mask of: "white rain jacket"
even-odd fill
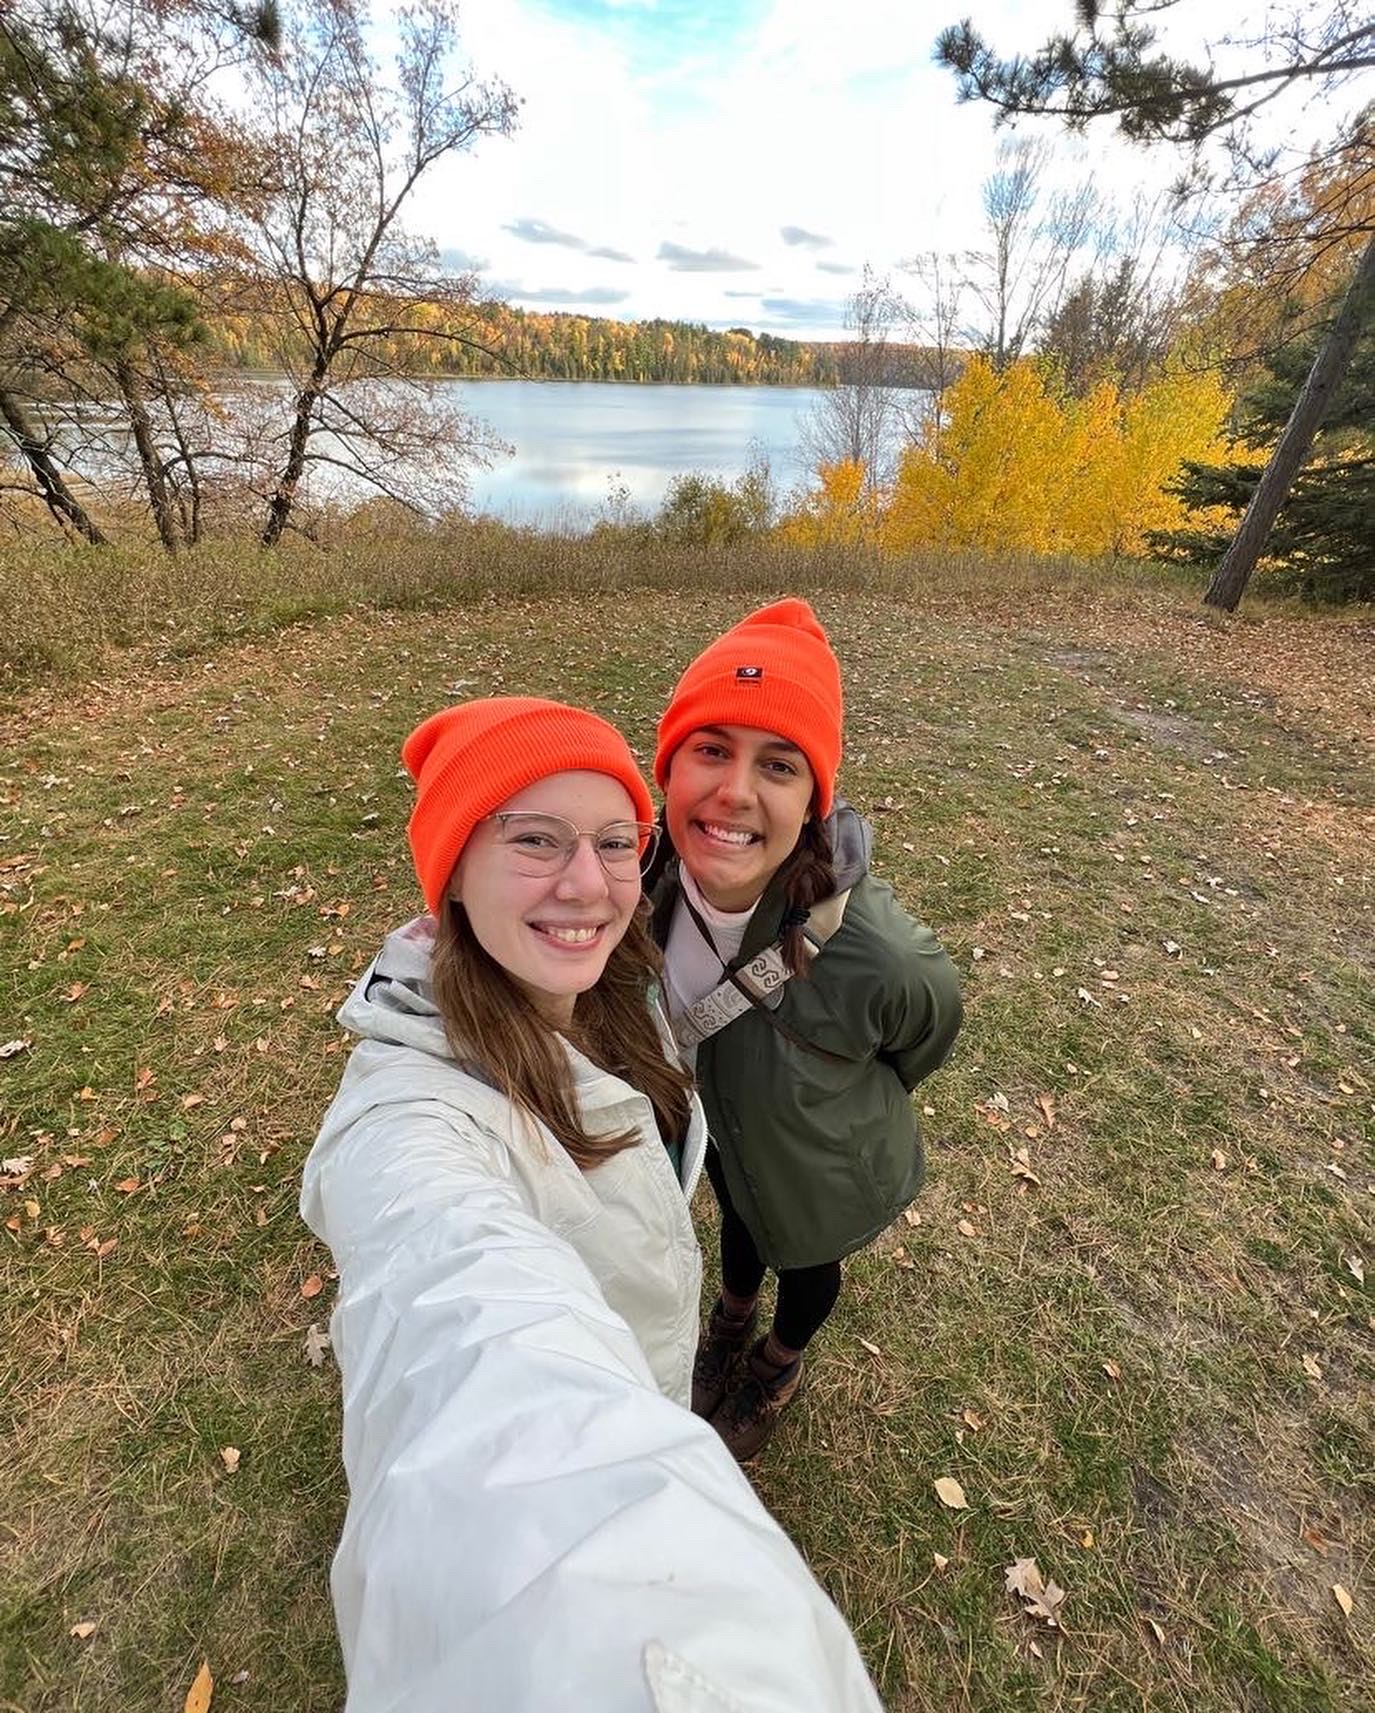
[[[521,1121],[508,1101],[453,1059],[427,986],[433,921],[424,917],[393,934],[338,1015],[361,1038],[305,1168],[302,1216],[332,1250],[341,1280],[331,1333],[342,1376],[349,1508],[331,1579],[353,1713],[742,1713],[875,1713],[880,1707],[845,1624],[710,1428],[685,1409],[697,1325],[700,1260],[686,1205],[705,1148],[701,1113],[695,1110],[679,1186],[646,1098],[568,1049],[588,1129],[642,1128],[643,1142],[584,1174],[549,1133]]]

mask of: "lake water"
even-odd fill
[[[390,468],[426,508],[444,509],[465,493],[470,510],[532,527],[586,529],[600,518],[654,514],[675,476],[696,473],[729,483],[765,460],[780,499],[811,482],[811,467],[803,452],[806,423],[826,395],[816,389],[575,382],[439,380],[425,383],[418,405],[414,393],[406,394],[408,411],[418,410],[422,427],[431,414],[460,413],[477,421],[488,440],[499,444],[486,467],[446,468],[447,453],[435,452],[406,478],[403,463]],[[229,454],[236,444],[255,443],[277,458],[290,411],[291,387],[284,376],[241,375],[215,393],[217,413],[201,430]],[[99,483],[125,483],[137,492],[137,471],[125,416],[113,407],[83,405],[58,428],[55,440],[81,474]],[[322,460],[311,467],[306,490],[318,498],[356,502],[376,492],[348,468],[348,448],[324,434],[311,443]],[[259,480],[269,483],[276,466],[270,462]],[[388,415],[386,398],[377,420]]]
[[[622,489],[632,507],[646,515],[658,508],[674,476],[695,472],[731,482],[761,455],[767,459],[780,490],[798,485],[807,474],[800,453],[801,425],[820,395],[814,389],[630,384],[605,382],[455,381],[433,384],[437,405],[452,404],[483,422],[514,450],[511,456],[496,455],[489,469],[472,471],[470,482],[472,509],[528,525],[586,527],[607,513],[611,490]]]

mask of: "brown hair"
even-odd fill
[[[590,1169],[640,1140],[636,1130],[591,1138],[583,1128],[567,1056],[554,1030],[511,976],[478,943],[461,902],[446,898],[439,917],[432,962],[432,989],[450,1045],[457,1056],[474,1060],[514,1105],[547,1127],[581,1169]],[[646,930],[647,909],[641,904],[594,987],[577,996],[569,1041],[595,1063],[648,1097],[664,1142],[679,1144],[687,1133],[692,1079],[679,1065],[669,1063],[649,1005],[648,989],[663,963]]]
[[[793,851],[782,866],[785,905],[780,936],[781,955],[792,975],[806,979],[809,974],[810,958],[806,955],[803,924],[811,907],[834,893],[836,886],[832,847],[825,823],[814,814],[804,823]]]

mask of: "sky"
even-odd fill
[[[463,52],[480,76],[503,78],[524,102],[514,136],[482,139],[472,154],[444,162],[418,189],[407,224],[433,238],[449,266],[478,269],[484,292],[516,304],[625,318],[669,317],[811,339],[844,337],[845,304],[867,265],[919,300],[921,287],[902,267],[919,253],[977,251],[984,241],[980,195],[1002,137],[984,103],[958,104],[953,76],[931,63],[938,29],[963,17],[966,6],[895,0],[468,0],[462,14]],[[1100,125],[1081,140],[1044,121],[1024,123],[1018,134],[1048,136],[1056,147],[1052,177],[1064,185],[1092,177],[1108,209],[1125,212],[1137,194],[1157,194],[1180,169],[1176,150],[1132,148]],[[1072,0],[979,0],[973,11],[978,28],[1001,52],[1028,51],[1070,23]],[[1185,0],[1169,43],[1188,49],[1190,28],[1217,30],[1242,17],[1242,0]]]

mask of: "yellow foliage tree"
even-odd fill
[[[872,495],[866,492],[864,464],[856,460],[844,459],[833,463],[823,463],[818,470],[820,488],[806,496],[801,509],[782,520],[776,530],[777,539],[787,545],[809,548],[874,544],[877,537],[877,513]]]
[[[938,442],[932,428],[903,455],[892,491],[880,503],[874,521],[881,546],[894,553],[924,547],[962,547],[991,552],[1016,550],[1095,557],[1143,553],[1148,531],[1176,527],[1184,518],[1184,503],[1164,490],[1186,460],[1215,461],[1225,454],[1226,393],[1216,375],[1171,367],[1137,393],[1124,396],[1113,382],[1103,382],[1082,400],[1064,395],[1051,372],[1025,358],[998,375],[984,359],[974,359],[945,397],[946,417]],[[822,495],[812,497],[808,516],[784,524],[811,524],[816,512],[829,517],[824,480]]]

